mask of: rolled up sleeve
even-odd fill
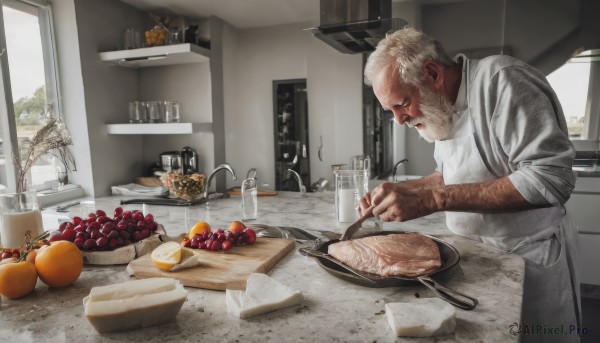
[[[494,110],[491,125],[491,131],[502,148],[510,167],[509,179],[524,198],[532,204],[562,206],[569,198],[575,184],[576,176],[572,168],[575,150],[568,136],[566,125],[559,102],[551,88],[544,78],[530,70],[520,67],[506,67],[493,76],[497,79],[490,86],[496,88],[488,104]]]

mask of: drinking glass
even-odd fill
[[[172,122],[180,122],[181,110],[181,103],[178,101],[172,101]]]
[[[359,208],[361,198],[365,195],[368,190],[368,172],[365,170],[338,170],[335,176],[335,195],[336,217],[339,222],[345,223],[354,222],[359,219]]]
[[[3,247],[8,248],[21,248],[26,242],[26,234],[29,230],[32,239],[40,235],[44,232],[41,213],[36,190],[32,190],[21,193],[0,194],[0,239]]]
[[[252,220],[256,219],[257,215],[257,187],[256,178],[246,178],[242,183],[241,191],[242,201],[242,220]]]
[[[161,109],[162,122],[169,123],[173,122],[173,105],[171,101],[162,101],[161,104],[162,108]]]
[[[356,155],[351,157],[351,169],[356,170],[366,170],[370,173],[370,157],[367,155]]]
[[[149,122],[152,123],[158,123],[162,121],[161,110],[161,105],[159,101],[149,101],[148,104],[148,112]]]
[[[142,107],[140,102],[136,101],[129,103],[129,122],[132,123],[141,123],[142,121],[142,116],[141,111],[142,113]]]

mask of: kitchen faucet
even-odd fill
[[[207,207],[208,205],[208,194],[210,185],[213,178],[215,174],[221,170],[226,170],[230,172],[233,180],[236,180],[236,175],[234,170],[227,162],[216,167],[210,174],[207,180],[204,193],[204,198],[205,196]]]
[[[396,175],[398,166],[403,163],[407,163],[408,161],[407,159],[403,159],[399,161],[394,165],[394,166],[392,170],[392,180],[395,184],[396,180]]]
[[[257,172],[256,168],[250,168],[247,173],[247,174],[246,178],[249,179],[247,178],[252,178],[256,179]]]
[[[304,193],[306,192],[306,188],[303,184],[302,180],[300,176],[296,171],[292,169],[288,169],[288,171],[292,173],[295,177],[298,183],[298,186],[300,190],[300,193]]]

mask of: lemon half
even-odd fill
[[[169,242],[162,244],[153,250],[151,254],[151,260],[155,266],[162,270],[168,271],[173,267],[181,262],[182,256],[182,248],[180,244],[176,242]]]

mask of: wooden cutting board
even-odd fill
[[[257,196],[275,196],[279,193],[278,192],[269,190],[264,190],[258,189],[257,192]],[[234,195],[241,195],[241,188],[239,187],[235,187],[228,189],[224,192],[225,194]]]
[[[264,238],[258,237],[254,245],[244,246],[236,246],[226,252],[220,251],[193,250],[198,254],[202,255],[201,264],[194,267],[174,272],[160,271],[151,261],[149,253],[129,263],[127,269],[129,273],[139,279],[155,277],[170,277],[181,281],[184,286],[217,290],[234,289],[244,289],[248,276],[254,272],[264,273],[268,271],[289,252],[293,249],[295,244],[293,240],[274,238]]]

